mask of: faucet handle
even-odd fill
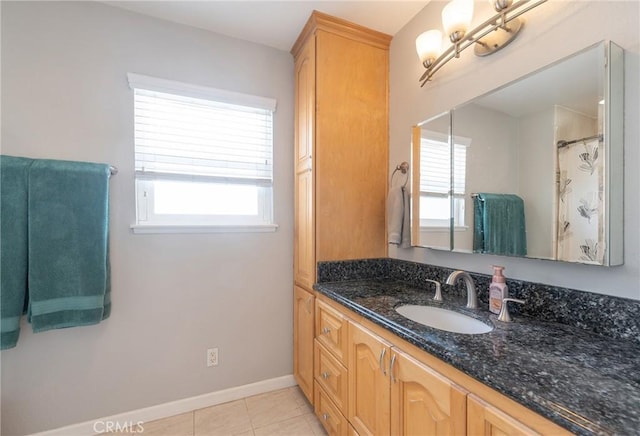
[[[510,302],[515,302],[521,304],[525,304],[525,301],[520,299],[510,298],[503,298],[502,301],[502,305],[498,318],[499,321],[506,322],[511,322],[511,318],[508,310],[507,303]]]
[[[435,295],[433,298],[434,301],[443,301],[441,290],[441,285],[439,281],[428,279],[424,279],[428,282],[435,284],[436,290]]]

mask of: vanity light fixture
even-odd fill
[[[545,0],[489,0],[497,13],[470,31],[469,29],[473,15],[473,0],[451,0],[442,10],[442,20],[444,31],[452,45],[442,53],[442,33],[438,30],[430,30],[419,35],[416,40],[416,48],[419,58],[426,70],[420,78],[421,87],[425,85],[440,68],[454,58],[458,58],[461,52],[475,43],[475,55],[480,56],[487,56],[499,50],[511,42],[523,28],[523,22],[516,18],[547,1]]]

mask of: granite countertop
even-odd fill
[[[465,309],[466,299],[452,297],[443,292],[444,303],[433,302],[433,290],[420,289],[400,281],[388,279],[370,279],[368,280],[317,283],[314,287],[319,292],[503,394],[576,434],[612,434],[625,435],[640,434],[640,348],[635,342],[608,338],[566,325],[541,321],[526,317],[513,317],[512,323],[502,323],[486,309]],[[434,305],[464,313],[493,326],[492,332],[476,335],[456,334],[424,326],[400,315],[393,309],[402,304]]]

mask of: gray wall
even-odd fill
[[[421,89],[417,81],[423,71],[415,51],[415,39],[421,32],[434,28],[441,28],[440,14],[445,1],[432,1],[394,37],[391,47],[390,96],[390,172],[399,162],[409,159],[411,126],[430,117],[604,39],[610,39],[625,49],[625,195],[624,228],[625,236],[625,265],[611,268],[485,255],[453,253],[419,248],[402,249],[391,246],[389,252],[392,257],[490,274],[492,264],[505,264],[508,277],[636,299],[640,299],[640,170],[640,137],[638,124],[640,100],[639,84],[640,22],[640,3],[636,1],[567,1],[551,0],[523,16],[527,22],[522,34],[505,49],[485,58],[475,57],[471,48],[441,69],[430,83]],[[476,1],[475,25],[491,14],[488,2]]]
[[[17,348],[2,352],[2,434],[11,435],[35,432],[276,377],[292,373],[292,278],[293,61],[290,53],[139,15],[95,2],[2,2],[2,154],[107,162],[117,166],[120,172],[111,180],[111,242],[113,309],[111,317],[100,325],[32,334],[28,325],[24,324]],[[274,98],[279,102],[275,118],[275,220],[281,227],[273,233],[133,235],[128,227],[134,223],[133,101],[125,73],[131,72]],[[205,366],[205,349],[216,346],[220,349],[220,366],[211,369]]]

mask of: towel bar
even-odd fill
[[[116,175],[118,172],[118,168],[114,166],[110,165],[109,170],[110,168],[110,174],[112,175]]]

